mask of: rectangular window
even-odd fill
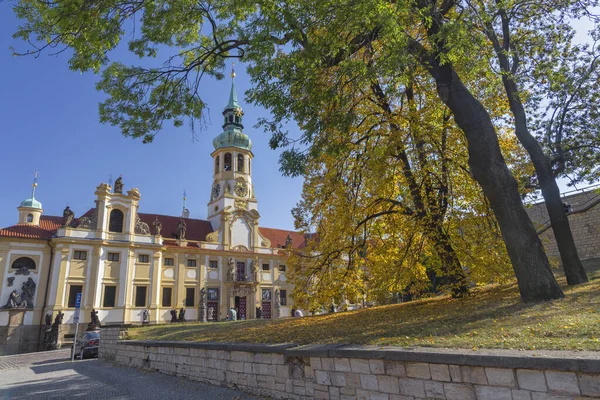
[[[286,290],[280,290],[280,305],[285,306],[287,305],[287,297]]]
[[[195,267],[197,266],[197,262],[196,259],[188,259],[187,262],[187,266],[190,267]]]
[[[78,260],[87,260],[87,251],[85,251],[75,250],[73,254],[73,259]]]
[[[167,266],[174,266],[174,258],[165,258],[164,261],[164,265]]]
[[[285,272],[286,270],[286,266],[284,265],[279,265],[279,272]]]
[[[172,301],[172,288],[170,287],[163,287],[162,292],[162,306],[165,307],[171,307]]]
[[[116,293],[116,286],[105,286],[104,289],[103,307],[109,307],[107,308],[115,307]]]
[[[147,290],[147,286],[136,286],[135,297],[135,307],[145,307],[146,305]]]
[[[76,298],[78,293],[82,293],[82,290],[83,286],[81,285],[70,285],[69,290],[68,304],[68,308],[75,308],[76,304]]]
[[[213,269],[217,269],[218,267],[218,261],[214,260],[210,260],[209,263],[209,267]]]
[[[218,289],[216,288],[208,288],[207,293],[207,300],[212,301],[218,301],[219,297]]]
[[[108,253],[107,258],[108,261],[118,262],[120,259],[120,253]]]
[[[141,263],[149,263],[149,255],[147,254],[139,254],[138,257],[138,262]]]
[[[262,266],[262,270],[265,271],[269,271],[270,269],[270,264],[266,263],[263,263]]]
[[[195,304],[195,288],[186,288],[186,292],[185,305],[187,307],[193,307]]]

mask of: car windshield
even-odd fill
[[[87,333],[84,337],[84,339],[96,339],[100,337],[99,333],[93,332],[95,333]]]

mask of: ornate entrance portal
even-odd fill
[[[235,300],[235,307],[238,312],[238,319],[243,320],[247,319],[246,307],[247,309],[246,296],[241,297],[236,295]]]

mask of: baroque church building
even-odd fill
[[[40,349],[44,326],[60,312],[64,313],[61,328],[63,334],[73,334],[76,299],[81,292],[80,332],[90,321],[94,309],[101,323],[140,323],[147,309],[150,324],[170,322],[172,310],[184,309],[186,321],[222,321],[230,308],[237,309],[237,319],[274,318],[290,316],[292,302],[290,296],[292,288],[286,278],[286,261],[289,251],[303,246],[305,238],[298,232],[259,227],[260,215],[252,181],[253,157],[251,139],[243,132],[242,115],[232,80],[229,101],[224,111],[223,132],[213,140],[214,177],[208,204],[208,220],[190,219],[185,206],[181,217],[139,213],[142,197],[137,189],[124,190],[121,177],[112,185],[101,183],[96,189],[95,206],[77,219],[67,206],[63,216],[44,216],[42,205],[35,197],[36,182],[31,197],[19,204],[17,224],[0,230],[0,355]]]

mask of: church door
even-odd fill
[[[243,262],[237,262],[237,281],[245,281],[245,263]]]
[[[214,322],[218,322],[218,310],[219,306],[218,301],[208,301],[207,304],[207,320],[210,321]]]
[[[238,312],[238,319],[241,320],[245,320],[246,318],[246,297],[240,297],[236,296],[235,299],[235,307]]]
[[[261,302],[262,308],[262,318],[265,319],[271,319],[271,301],[263,301]]]

